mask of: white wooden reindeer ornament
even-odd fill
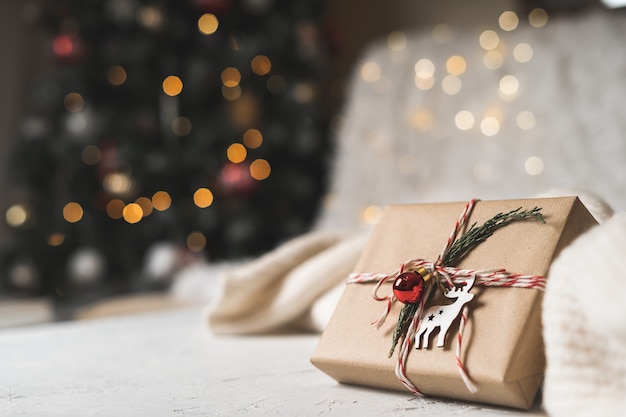
[[[466,281],[464,286],[453,289],[444,294],[446,298],[456,299],[452,304],[442,305],[435,305],[425,310],[421,318],[420,326],[416,334],[416,348],[420,349],[424,336],[425,338],[423,347],[428,348],[431,333],[437,328],[439,328],[437,347],[444,347],[445,337],[452,323],[459,315],[464,305],[473,299],[474,295],[469,292],[475,281],[475,275]]]

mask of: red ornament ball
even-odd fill
[[[396,298],[401,302],[405,304],[414,304],[419,302],[423,295],[426,283],[424,277],[416,272],[410,271],[399,274],[393,284],[393,292]]]

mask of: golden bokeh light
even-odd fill
[[[380,66],[376,62],[370,61],[365,63],[361,67],[360,72],[361,78],[365,81],[370,82],[374,82],[380,79],[382,74]]]
[[[110,218],[115,219],[121,219],[123,216],[123,210],[126,204],[122,200],[118,199],[112,199],[107,203],[106,208],[107,214]]]
[[[513,96],[518,93],[519,87],[519,82],[514,75],[506,75],[500,79],[500,91],[503,95],[508,96]]]
[[[204,13],[198,20],[197,24],[199,32],[205,35],[210,35],[216,32],[219,26],[219,21],[217,17],[213,14],[209,13]]]
[[[300,82],[295,85],[293,89],[293,97],[295,101],[300,104],[304,104],[309,102],[314,99],[315,92],[314,88],[310,83]]]
[[[242,144],[238,143],[232,143],[227,149],[227,157],[230,162],[235,163],[241,163],[246,159],[247,155],[247,150]]]
[[[425,91],[430,89],[434,86],[435,82],[435,77],[423,78],[416,76],[415,79],[415,84],[418,89]]]
[[[499,25],[502,30],[507,31],[511,31],[517,28],[519,23],[519,19],[516,13],[512,11],[504,11],[499,17]]]
[[[533,55],[533,48],[527,43],[522,42],[516,45],[513,51],[513,55],[516,61],[523,63],[527,62],[531,60]]]
[[[377,224],[380,220],[382,216],[383,212],[383,208],[379,206],[375,205],[370,205],[363,210],[361,214],[361,220],[366,223],[371,225]]]
[[[59,246],[63,243],[65,239],[65,235],[57,232],[52,234],[48,236],[47,241],[47,243],[51,246],[55,247]]]
[[[181,137],[189,135],[192,129],[192,125],[190,120],[187,117],[181,116],[174,118],[171,125],[172,131],[175,135]]]
[[[543,160],[537,156],[531,156],[526,159],[524,164],[524,168],[527,174],[534,176],[541,174],[543,172],[544,166]]]
[[[101,157],[101,153],[98,147],[93,145],[88,145],[84,147],[81,153],[81,158],[84,163],[88,165],[95,165],[100,161]]]
[[[162,11],[159,7],[150,5],[151,6],[144,6],[139,9],[137,13],[137,21],[143,26],[147,28],[155,30],[160,28],[162,26],[165,19],[164,13]]]
[[[169,96],[175,96],[181,93],[183,89],[183,84],[180,78],[174,75],[169,75],[171,76],[166,77],[162,84],[163,92]]]
[[[108,192],[112,194],[119,195],[124,195],[129,193],[133,187],[133,183],[130,177],[126,173],[114,172],[106,175],[103,179],[103,188]]]
[[[251,149],[255,149],[260,147],[263,142],[263,136],[259,130],[255,129],[248,129],[243,136],[243,141],[246,146]]]
[[[405,49],[407,44],[407,37],[404,32],[398,31],[392,31],[387,37],[387,44],[389,48],[393,51],[401,51]]]
[[[107,80],[110,84],[115,86],[119,86],[125,83],[127,78],[127,72],[122,66],[118,65],[114,65],[108,69],[107,74]]]
[[[75,223],[81,220],[83,216],[83,209],[79,203],[73,202],[69,202],[64,206],[63,211],[63,216],[66,221],[71,223]]]
[[[8,208],[5,214],[6,223],[13,227],[19,227],[25,224],[28,218],[28,211],[23,205],[19,204],[14,204]]]
[[[254,74],[262,76],[269,73],[271,69],[271,61],[267,56],[263,55],[256,55],[251,61],[251,68]]]
[[[264,180],[268,178],[271,172],[271,167],[268,161],[264,159],[257,159],[250,164],[250,175],[256,180]]]
[[[190,233],[187,237],[186,241],[188,249],[193,252],[196,253],[200,252],[204,250],[207,242],[205,236],[200,231],[195,231]]]
[[[490,50],[485,53],[483,60],[485,67],[492,70],[496,70],[502,67],[504,60],[502,53],[496,50]]]
[[[529,14],[529,21],[530,25],[536,28],[540,28],[545,26],[548,22],[548,14],[545,9],[539,8],[534,8]]]
[[[241,75],[238,69],[234,67],[226,67],[221,73],[221,80],[224,86],[229,87],[233,87],[238,86],[241,80]]]
[[[163,211],[169,209],[172,201],[170,195],[165,191],[157,191],[152,197],[152,204],[154,208],[159,211]]]
[[[442,81],[442,89],[446,94],[451,95],[457,94],[461,90],[462,86],[462,82],[461,82],[460,78],[454,75],[447,75]]]
[[[73,92],[66,95],[64,99],[64,105],[67,111],[75,113],[81,111],[84,106],[84,100],[81,94]]]
[[[207,188],[199,188],[194,192],[193,198],[195,205],[201,208],[206,208],[210,206],[213,202],[214,198],[213,193]]]
[[[416,109],[410,113],[410,118],[409,122],[411,126],[417,130],[422,132],[430,130],[433,126],[435,121],[435,117],[431,110],[425,109]]]
[[[143,216],[146,217],[150,215],[152,213],[153,209],[152,202],[149,198],[145,197],[140,197],[134,202],[140,206],[143,212]]]
[[[466,61],[463,57],[458,55],[454,55],[449,58],[446,63],[446,68],[449,73],[453,75],[457,75],[457,76],[462,74],[466,71],[467,65]]]
[[[463,110],[458,112],[455,116],[455,124],[458,129],[464,131],[470,130],[474,126],[475,120],[474,116],[471,112],[466,110]]]
[[[240,86],[238,85],[237,85],[233,87],[222,86],[222,94],[225,99],[230,101],[234,101],[240,98],[242,94],[242,90]]]
[[[415,71],[415,75],[419,78],[426,79],[433,77],[435,70],[435,65],[430,59],[424,58],[417,61],[414,67]]]
[[[131,224],[134,224],[140,221],[143,217],[143,211],[140,205],[136,203],[130,203],[124,207],[123,212],[123,217],[125,221]]]
[[[499,132],[500,128],[500,124],[499,120],[495,117],[491,116],[487,116],[481,121],[480,128],[482,134],[489,137],[494,136]]]
[[[491,30],[484,30],[479,37],[479,42],[481,47],[486,50],[492,50],[498,47],[500,40],[498,35],[495,31]]]
[[[533,113],[529,111],[522,111],[517,115],[516,120],[517,125],[520,129],[525,130],[529,130],[535,127],[536,119]]]

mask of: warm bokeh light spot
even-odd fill
[[[65,235],[61,233],[54,233],[50,235],[49,235],[47,239],[47,243],[51,246],[55,247],[59,246],[63,243],[65,239]]]
[[[80,204],[74,202],[70,202],[65,205],[63,209],[63,216],[65,220],[71,223],[77,222],[81,220],[83,216],[83,209]]]
[[[238,143],[233,143],[228,147],[227,152],[227,157],[230,162],[235,163],[241,163],[246,159],[247,155],[247,150],[242,144]]]
[[[455,75],[447,75],[442,81],[441,85],[442,89],[446,94],[451,95],[457,94],[462,88],[462,83],[459,77]]]
[[[498,47],[500,40],[498,35],[495,31],[491,30],[484,30],[479,37],[479,42],[481,47],[486,50],[492,50]]]
[[[374,82],[379,80],[382,74],[380,66],[376,62],[370,61],[365,63],[361,67],[360,72],[361,78],[365,81],[370,82]]]
[[[256,55],[251,61],[251,68],[254,74],[262,76],[269,73],[271,69],[271,61],[267,56],[263,55]]]
[[[122,200],[118,199],[113,199],[107,203],[106,208],[107,214],[110,218],[115,219],[121,219],[123,215],[123,210],[126,204]]]
[[[171,205],[172,201],[170,195],[165,191],[157,191],[152,197],[152,204],[154,208],[159,211],[163,211],[168,209]]]
[[[378,223],[382,216],[383,208],[379,206],[375,205],[371,205],[366,207],[361,214],[361,218],[363,222],[374,225]]]
[[[527,62],[531,60],[533,55],[533,50],[532,46],[527,43],[522,42],[516,45],[513,51],[513,55],[516,60],[521,63]]]
[[[183,88],[183,84],[180,78],[171,74],[170,76],[166,77],[162,84],[163,92],[169,96],[175,96],[181,93]]]
[[[529,21],[530,25],[536,28],[540,28],[545,26],[548,22],[548,14],[545,9],[539,8],[534,8],[529,14]]]
[[[152,213],[153,209],[152,202],[149,198],[145,197],[140,197],[134,202],[137,204],[142,208],[143,214],[144,217],[148,216]]]
[[[103,179],[103,188],[108,192],[112,194],[119,195],[123,195],[128,193],[132,190],[133,183],[130,177],[125,173],[115,172],[106,175]]]
[[[264,159],[257,159],[251,163],[250,168],[250,174],[254,179],[259,180],[264,180],[268,178],[271,172],[271,167],[268,161]]]
[[[118,86],[124,84],[127,78],[127,72],[123,67],[118,65],[113,65],[115,66],[111,66],[107,72],[107,80],[111,85]]]
[[[507,31],[511,31],[517,28],[519,23],[519,19],[516,13],[512,11],[504,11],[499,17],[499,25],[502,30]]]
[[[500,80],[499,84],[499,88],[502,94],[509,96],[514,95],[518,92],[519,88],[519,81],[515,76],[511,75],[504,75]]]
[[[516,118],[516,122],[519,128],[523,130],[529,130],[535,127],[536,119],[533,113],[529,111],[523,111],[518,114]]]
[[[528,174],[533,176],[541,174],[544,168],[544,164],[542,159],[537,156],[531,156],[526,159],[524,166],[525,170]]]
[[[23,225],[26,221],[28,217],[28,212],[24,206],[20,204],[14,204],[7,209],[5,216],[6,221],[10,226],[15,227],[19,227]]]
[[[462,110],[457,113],[455,117],[455,124],[458,129],[464,131],[470,130],[474,126],[475,120],[474,116],[471,112],[466,110]]]
[[[449,58],[446,63],[446,68],[449,73],[453,75],[457,75],[457,76],[462,74],[466,71],[467,65],[466,61],[463,57],[458,55],[454,55]]]
[[[133,224],[139,222],[143,217],[143,211],[140,205],[136,203],[130,203],[124,207],[123,212],[123,217],[126,222]]]
[[[233,87],[238,86],[241,80],[241,75],[238,69],[234,67],[227,67],[222,71],[221,76],[222,83],[227,87]]]
[[[387,44],[389,48],[393,51],[400,51],[406,48],[407,42],[407,37],[404,32],[398,31],[392,31],[387,37]]]
[[[500,128],[500,123],[497,118],[492,116],[489,116],[484,118],[481,122],[480,127],[481,132],[486,136],[495,136],[499,132]]]
[[[209,13],[204,13],[198,20],[198,30],[204,35],[210,35],[216,32],[219,26],[219,21],[217,17],[213,14]]]
[[[494,70],[501,68],[503,64],[504,60],[502,53],[496,50],[490,50],[485,53],[483,60],[485,67],[489,69]]]
[[[255,149],[260,147],[263,142],[263,136],[259,130],[255,129],[248,129],[243,136],[243,141],[246,146],[251,149]]]
[[[174,118],[171,125],[173,133],[177,136],[181,137],[189,135],[192,129],[192,125],[190,120],[187,117],[181,116]]]
[[[240,98],[242,94],[242,90],[240,86],[238,85],[237,85],[233,87],[222,86],[222,93],[223,97],[227,100],[232,101],[236,100]]]
[[[78,93],[73,92],[66,95],[64,99],[64,105],[67,111],[75,113],[81,111],[84,106],[84,100],[82,96]]]
[[[213,193],[207,188],[200,188],[195,191],[193,197],[195,205],[201,208],[205,208],[210,206],[213,202],[214,198]]]
[[[101,157],[101,153],[98,147],[92,145],[88,145],[81,151],[81,158],[84,163],[88,165],[95,165],[100,161]]]
[[[190,233],[187,237],[186,241],[188,249],[193,252],[197,253],[203,251],[206,246],[207,241],[205,237],[200,231],[195,231]]]

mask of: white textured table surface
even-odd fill
[[[94,320],[51,324],[0,330],[0,416],[152,416],[343,416],[422,415],[432,417],[453,415],[457,416],[544,415],[541,411],[524,412],[437,400],[412,398],[408,393],[382,391],[338,384],[312,366],[308,359],[318,339],[317,335],[245,337],[214,337],[203,326],[199,307],[177,309]]]

